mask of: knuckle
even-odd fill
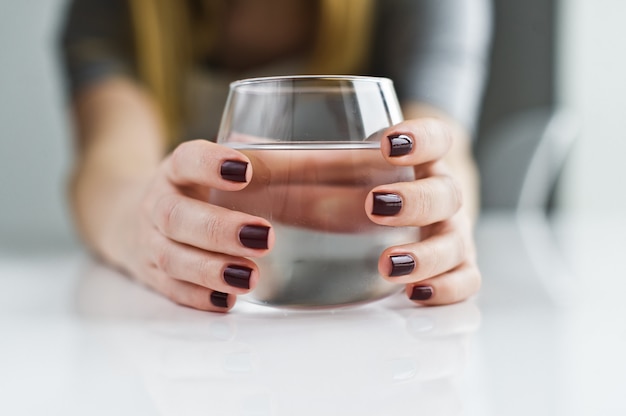
[[[463,202],[463,193],[460,181],[455,178],[451,176],[446,176],[449,187],[451,191],[451,195],[452,205],[455,212],[459,210],[462,206]]]
[[[179,181],[183,183],[192,182],[195,180],[189,176],[196,172],[202,172],[206,171],[207,167],[210,163],[212,153],[206,151],[204,146],[209,142],[202,140],[195,140],[182,143],[173,150],[170,156],[170,175],[175,181]]]
[[[424,120],[422,124],[423,133],[428,140],[428,143],[432,144],[436,144],[443,147],[447,149],[452,140],[452,134],[451,130],[448,125],[448,124],[437,118],[432,117]]]
[[[430,117],[425,121],[424,125],[427,130],[429,137],[434,138],[440,140],[444,133],[443,124],[438,118]]]
[[[220,246],[220,232],[223,228],[225,226],[224,221],[220,216],[216,215],[206,215],[202,221],[205,232],[206,237],[208,241],[212,246],[215,245]]]
[[[416,218],[417,226],[421,226],[428,225],[427,219],[432,211],[433,205],[432,197],[433,195],[433,191],[432,186],[428,183],[423,183],[416,188],[415,195],[415,214]]]
[[[427,250],[426,255],[429,260],[426,264],[427,264],[426,270],[422,270],[426,278],[432,277],[436,275],[440,272],[444,265],[446,256],[437,247],[433,246],[428,246]]]
[[[171,263],[171,251],[167,244],[160,244],[156,246],[155,251],[153,256],[154,258],[154,262],[157,268],[167,273],[170,269]]]
[[[210,288],[212,278],[217,272],[215,265],[207,258],[202,258],[196,261],[195,268],[194,272],[198,275],[198,280],[202,286]]]
[[[171,235],[172,231],[180,221],[181,199],[173,195],[169,195],[162,198],[156,203],[157,225],[166,235]]]
[[[454,236],[453,242],[455,249],[454,253],[457,253],[457,262],[460,262],[466,259],[469,253],[469,249],[465,238],[459,233],[455,233]]]

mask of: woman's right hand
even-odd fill
[[[258,267],[250,258],[262,257],[273,247],[274,235],[270,223],[265,219],[207,203],[211,189],[237,191],[245,188],[252,178],[252,166],[249,159],[238,151],[203,140],[182,143],[163,161],[149,184],[145,186],[142,198],[132,208],[120,233],[129,237],[122,242],[123,252],[120,265],[135,278],[179,304],[203,310],[224,312],[232,308],[238,295],[246,293],[254,288],[259,277]]]

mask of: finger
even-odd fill
[[[461,186],[451,177],[443,175],[426,178],[411,182],[401,182],[390,185],[384,185],[374,188],[366,197],[365,209],[370,219],[377,224],[391,226],[426,226],[452,217],[460,208],[462,204]]]
[[[244,155],[236,150],[204,140],[196,140],[183,143],[177,147],[165,161],[165,169],[166,175],[170,181],[179,186],[186,186],[197,185],[226,190],[238,190],[245,187],[252,177],[252,169],[249,159]]]
[[[435,118],[421,118],[402,122],[391,127],[384,132],[381,142],[381,152],[388,162],[397,165],[417,165],[438,160],[444,157],[452,145],[452,131],[448,124]]]
[[[224,253],[232,256],[258,257],[265,254],[274,245],[274,233],[268,220],[237,211],[233,211],[184,196],[175,194],[170,194],[158,200],[150,214],[152,222],[161,233],[172,240],[208,251]]]
[[[230,209],[265,218],[271,218],[273,223],[278,223],[322,231],[341,232],[349,232],[362,231],[376,227],[369,219],[362,208],[363,202],[371,189],[362,185],[348,186],[335,186],[319,184],[279,184],[263,188],[250,187],[240,192],[213,192],[211,196],[211,202]]]
[[[481,283],[481,276],[478,267],[473,263],[464,263],[457,268],[442,274],[415,284],[408,284],[406,287],[406,295],[414,302],[424,305],[441,305],[450,304],[462,301],[475,294],[479,290]]]
[[[379,258],[378,267],[379,273],[387,279],[395,283],[415,283],[444,273],[455,268],[468,258],[469,253],[461,233],[457,232],[448,232],[438,234],[419,242],[392,247],[385,250]]]
[[[147,272],[153,275],[144,280],[151,287],[173,301],[181,305],[201,310],[220,312],[226,312],[234,307],[237,296],[209,289],[204,287],[187,282],[173,279],[162,271],[156,268],[152,268]]]
[[[222,292],[238,294],[243,294],[256,286],[259,273],[255,263],[248,259],[204,251],[190,246],[177,243],[161,236],[154,239],[152,252],[152,262],[170,277]]]
[[[372,172],[376,172],[377,177],[373,180],[384,180],[389,183],[388,178],[398,177],[394,182],[409,176],[407,172],[390,167],[388,162],[382,157],[376,143],[369,143],[370,147],[354,146],[322,148],[317,148],[313,151],[299,148],[295,145],[287,151],[283,149],[263,149],[262,151],[245,149],[240,150],[248,157],[254,167],[255,173],[250,186],[265,186],[271,182],[272,185],[285,183],[296,184],[359,185],[371,180]],[[355,143],[361,145],[364,143]]]

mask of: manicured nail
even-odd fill
[[[252,269],[244,266],[234,265],[229,265],[224,271],[223,276],[226,283],[233,287],[248,289],[250,288],[250,281]]]
[[[392,265],[392,269],[389,276],[401,276],[410,274],[415,268],[416,263],[413,257],[409,255],[398,255],[394,256],[390,256],[390,260]]]
[[[210,298],[211,303],[215,306],[221,308],[228,308],[228,295],[229,294],[221,292],[215,291],[211,293]]]
[[[232,160],[228,160],[223,162],[220,169],[220,173],[223,179],[235,182],[247,182],[246,177],[246,172],[248,164],[247,162],[244,162]]]
[[[392,157],[396,157],[405,155],[411,152],[413,147],[413,140],[408,135],[402,134],[397,135],[393,135],[387,136],[391,146],[389,155]]]
[[[268,238],[270,227],[262,226],[257,226],[247,225],[242,228],[239,234],[239,239],[242,245],[249,248],[258,249],[268,249]]]
[[[402,208],[402,200],[400,196],[396,194],[390,193],[383,193],[373,192],[373,203],[372,214],[375,215],[388,216],[392,216],[398,214]]]
[[[433,288],[429,286],[415,286],[412,291],[410,298],[412,300],[423,301],[427,300],[431,298],[433,294]]]

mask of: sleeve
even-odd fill
[[[373,57],[373,68],[376,74],[389,77],[393,80],[401,102],[412,101],[428,103],[444,111],[462,124],[472,133],[475,129],[487,73],[491,31],[491,0],[379,0],[375,33]]]
[[[61,34],[61,59],[65,70],[66,86],[71,94],[75,93],[81,88],[110,76],[123,74],[131,76],[135,76],[134,51],[134,45],[128,3],[124,0],[71,0],[68,6]]]

